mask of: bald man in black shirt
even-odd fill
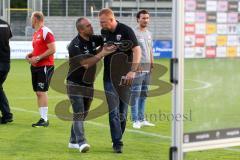
[[[93,99],[93,94],[94,81],[96,69],[96,63],[98,62],[104,57],[116,51],[116,46],[110,45],[103,46],[103,40],[101,36],[94,35],[92,26],[90,21],[86,17],[82,17],[77,20],[76,25],[78,31],[78,35],[73,39],[68,47],[69,55],[69,64],[70,66],[67,78],[67,91],[70,101],[72,105],[73,113],[73,121],[72,125],[70,138],[68,147],[71,148],[79,149],[79,151],[83,153],[89,151],[90,147],[85,137],[84,126],[84,122],[90,109],[90,106]]]
[[[2,117],[0,119],[0,124],[5,124],[9,122],[12,122],[13,118],[13,116],[11,112],[10,111],[8,100],[4,92],[3,88],[3,84],[5,81],[7,77],[8,73],[10,69],[10,51],[9,40],[12,36],[11,30],[9,24],[6,22],[0,19],[0,60],[0,109],[2,113]]]
[[[122,140],[126,125],[127,119],[127,113],[130,94],[130,87],[132,83],[139,68],[139,64],[141,59],[141,49],[139,45],[136,37],[132,29],[128,26],[124,24],[117,21],[112,10],[107,8],[103,8],[99,13],[99,18],[102,29],[101,31],[103,38],[105,44],[114,44],[118,47],[116,51],[109,55],[104,58],[104,87],[105,93],[107,100],[109,112],[109,120],[111,135],[113,146],[113,151],[116,153],[122,153],[123,145]]]

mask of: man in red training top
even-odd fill
[[[48,110],[48,98],[47,93],[52,75],[54,71],[54,55],[53,55],[56,51],[55,43],[55,39],[53,34],[51,30],[45,26],[44,25],[44,17],[42,12],[33,12],[31,17],[32,27],[35,30],[32,41],[33,50],[31,53],[27,54],[26,59],[31,65],[32,84],[34,92],[35,92],[37,97],[37,101],[41,118],[40,119],[37,123],[32,124],[32,127],[46,127],[49,125],[48,116],[47,118]]]

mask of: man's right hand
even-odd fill
[[[117,50],[117,46],[115,45],[105,45],[104,47],[103,45],[102,51],[101,51],[104,57],[105,56],[106,56],[116,51]]]
[[[25,58],[26,59],[28,63],[31,63],[31,59],[32,53],[28,53]]]

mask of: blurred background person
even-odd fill
[[[32,127],[48,127],[49,123],[48,118],[48,97],[47,93],[54,70],[54,58],[53,54],[56,52],[55,39],[55,38],[51,30],[45,26],[44,25],[44,16],[42,12],[37,11],[32,13],[31,19],[32,27],[35,31],[33,35],[32,43],[33,47],[33,51],[31,53],[27,54],[26,59],[31,65],[32,86],[37,98],[38,107],[39,107],[40,118],[38,122],[32,124]]]
[[[1,124],[5,124],[13,121],[13,115],[10,110],[9,103],[6,95],[3,89],[3,84],[5,81],[9,72],[10,68],[10,51],[9,40],[12,36],[12,33],[9,24],[1,19],[0,20],[0,110],[2,114],[2,117],[0,117],[0,122]]]
[[[139,46],[140,45],[142,54],[141,59],[140,69],[137,73],[136,77],[133,82],[131,89],[132,94],[131,95],[131,105],[132,103],[131,110],[131,115],[133,124],[133,128],[139,129],[143,126],[155,126],[155,125],[147,121],[144,116],[145,112],[145,104],[148,90],[148,86],[150,81],[150,75],[153,68],[153,51],[152,44],[153,46],[152,39],[152,34],[148,29],[149,22],[150,18],[150,16],[147,10],[141,10],[137,13],[136,17],[138,25],[134,28],[134,31],[138,41]]]

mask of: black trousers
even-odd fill
[[[10,64],[8,63],[4,63],[0,62],[0,110],[2,114],[2,117],[5,118],[11,118],[12,116],[12,112],[11,114],[9,105],[8,100],[5,93],[3,89],[3,84],[5,81],[7,77],[8,73],[10,69]]]

